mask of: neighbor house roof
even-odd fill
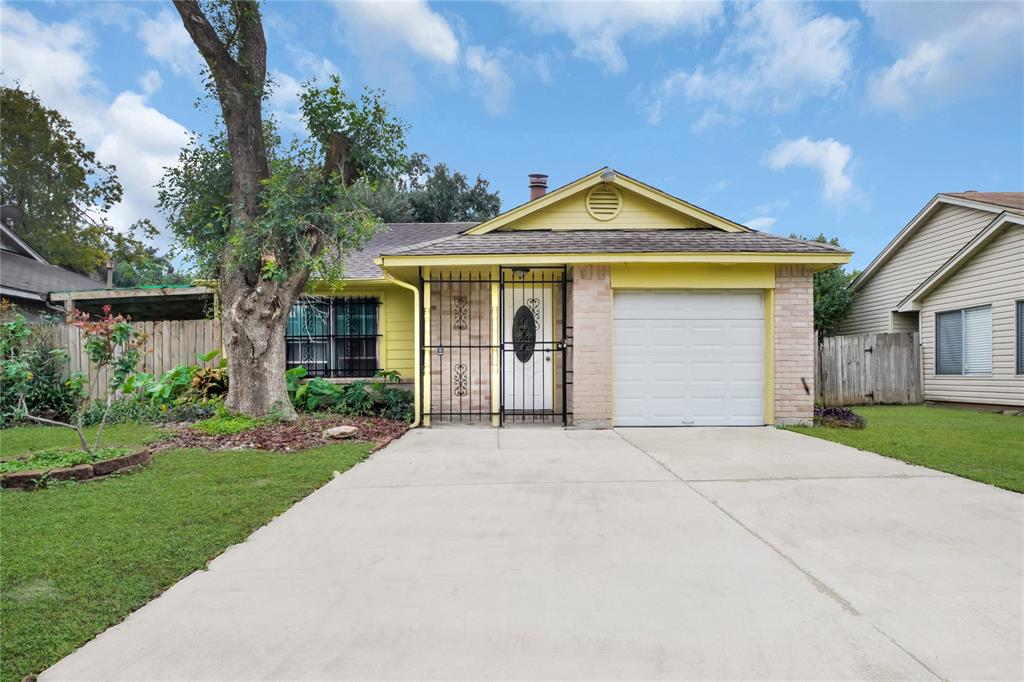
[[[640,230],[635,229],[601,230],[566,230],[494,231],[483,234],[460,234],[426,243],[383,252],[387,256],[482,255],[504,254],[625,253],[690,252],[728,253],[746,252],[765,253],[849,253],[831,245],[777,236],[751,230],[743,232],[726,232],[719,229],[687,228],[683,229]]]
[[[381,255],[418,244],[429,243],[458,234],[476,225],[474,222],[449,222],[445,223],[393,223],[376,233],[361,250],[349,254],[345,267],[345,279],[378,279],[383,277],[383,270],[373,261]]]
[[[4,296],[27,298],[45,301],[49,292],[63,290],[103,289],[103,284],[80,274],[43,262],[32,257],[22,255],[9,251],[1,251],[0,256],[0,286]]]
[[[978,234],[901,301],[897,308],[899,312],[918,310],[924,299],[939,286],[952,277],[1007,228],[1024,226],[1024,215],[1013,212],[1003,212],[983,229]]]
[[[1024,192],[988,192],[966,191],[968,192],[950,193],[946,193],[946,196],[957,197],[963,199],[986,203],[1002,207],[1013,209],[1020,211],[1024,211]]]
[[[938,210],[947,205],[959,206],[998,214],[1007,208],[1015,210],[1024,210],[1024,192],[983,192],[969,191],[956,193],[942,193],[935,195],[932,199],[890,242],[869,264],[850,285],[855,291],[864,286],[878,271]]]

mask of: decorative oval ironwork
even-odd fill
[[[520,362],[525,363],[531,359],[534,353],[536,340],[536,319],[532,310],[527,305],[521,305],[513,317],[512,339],[513,347],[516,357]]]

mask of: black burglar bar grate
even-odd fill
[[[327,299],[301,298],[290,311],[286,331],[286,367],[305,367],[309,376],[366,378],[371,377],[379,370],[379,300],[375,298],[331,298]]]
[[[421,290],[430,294],[422,299],[430,304],[429,315],[423,315],[421,333],[425,343],[421,349],[424,371],[430,370],[422,389],[430,392],[430,408],[426,413],[435,422],[489,422],[493,416],[501,423],[568,423],[570,416],[568,391],[571,384],[571,329],[568,324],[567,268],[561,266],[540,268],[500,267],[496,279],[490,269],[475,271],[432,272],[428,279],[421,276]],[[492,339],[492,318],[497,313],[499,339]],[[496,360],[498,372],[491,372]],[[497,302],[492,298],[497,288]]]

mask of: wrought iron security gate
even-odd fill
[[[571,417],[570,392],[572,383],[571,334],[568,311],[567,270],[565,266],[534,268],[503,266],[497,269],[443,271],[435,269],[420,280],[423,299],[421,364],[424,374],[422,399],[431,422],[555,423],[567,424]]]

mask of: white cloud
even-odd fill
[[[484,103],[488,112],[494,114],[500,114],[505,112],[514,87],[514,83],[506,71],[502,63],[496,55],[479,46],[469,46],[466,50],[465,60],[467,69],[473,74],[477,87],[483,91]]]
[[[124,229],[143,216],[159,222],[155,208],[156,184],[162,176],[165,167],[175,165],[180,148],[187,142],[188,134],[185,127],[148,105],[148,95],[127,91],[120,93],[107,110],[104,119],[109,131],[103,136],[96,150],[98,159],[117,165],[118,176],[124,188],[124,199],[109,213],[112,224],[119,229]]]
[[[777,146],[765,156],[764,163],[774,170],[783,170],[792,166],[812,168],[821,172],[823,181],[823,198],[830,201],[839,201],[853,192],[854,186],[848,172],[848,167],[852,158],[852,148],[833,139],[813,140],[806,137],[795,140],[786,140]]]
[[[76,131],[89,148],[95,149],[99,162],[116,164],[118,177],[124,188],[123,200],[112,209],[108,218],[117,229],[124,229],[140,218],[148,217],[158,225],[163,224],[155,209],[156,191],[153,186],[162,175],[163,167],[176,161],[178,150],[186,141],[186,129],[148,104],[148,97],[160,87],[160,75],[154,71],[144,72],[138,80],[143,93],[124,91],[108,104],[108,95],[92,71],[90,60],[95,44],[92,35],[82,26],[72,22],[40,22],[31,12],[0,4],[0,55],[6,77],[37,93],[44,105],[55,108],[70,119]]]
[[[369,48],[372,54],[394,48],[397,44],[430,61],[453,66],[458,62],[460,45],[448,21],[439,14],[430,9],[425,0],[404,1],[392,0],[373,2],[358,2],[338,1],[334,5],[350,26],[349,37],[363,48]]]
[[[777,223],[777,219],[773,217],[763,216],[751,219],[744,223],[745,226],[757,230],[768,230]]]
[[[94,135],[101,130],[95,111],[95,103],[82,92],[86,90],[98,90],[102,87],[92,74],[88,56],[93,46],[92,35],[81,26],[73,22],[55,22],[47,24],[39,22],[31,12],[3,3],[0,7],[0,58],[5,77],[36,93],[46,105],[57,108],[74,123],[77,131],[84,136]]]
[[[1013,2],[985,3],[920,2],[916,3],[866,3],[862,6],[880,35],[898,46],[902,53],[892,64],[874,73],[870,79],[868,91],[870,103],[877,109],[908,114],[937,106],[959,95],[974,91],[980,84],[993,84],[1001,74],[1017,73],[1011,81],[1020,86],[1022,74],[1021,44],[1024,33],[1024,5]]]
[[[139,21],[137,35],[148,54],[161,64],[169,68],[177,75],[192,77],[198,80],[204,66],[204,62],[191,38],[184,27],[178,14],[167,9],[163,9],[155,16],[146,16]]]
[[[607,73],[622,73],[628,70],[628,62],[622,48],[624,40],[647,41],[663,39],[685,28],[703,32],[722,14],[722,4],[716,1],[700,2],[514,2],[507,6],[540,33],[564,33],[574,44],[573,54],[582,58],[600,62]]]
[[[844,89],[852,67],[852,41],[859,23],[826,14],[815,14],[810,7],[796,3],[766,2],[738,8],[735,29],[713,61],[690,70],[681,69],[671,73],[654,89],[647,108],[648,121],[656,123],[663,117],[666,104],[679,96],[691,103],[707,103],[732,111],[740,111],[767,106],[775,110],[786,110],[797,106],[808,98],[828,96]],[[695,125],[699,131],[727,118],[712,108]]]

